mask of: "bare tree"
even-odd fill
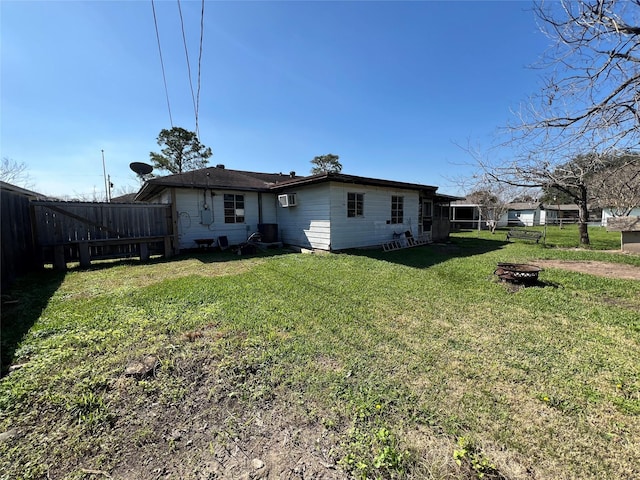
[[[483,165],[488,176],[495,180],[513,187],[528,188],[551,188],[561,192],[575,203],[578,208],[578,225],[581,244],[587,245],[590,243],[587,226],[589,219],[589,180],[595,172],[601,169],[602,161],[599,155],[579,155],[575,158],[569,160],[565,163],[557,164],[536,157],[518,159],[500,166]]]
[[[609,160],[608,167],[593,175],[590,184],[590,192],[593,197],[593,204],[604,209],[608,209],[613,216],[628,216],[634,208],[640,206],[640,154],[632,153]]]
[[[25,188],[29,188],[31,185],[31,180],[27,172],[27,167],[26,163],[17,161],[3,156],[0,166],[0,180],[12,184]]]
[[[464,187],[470,192],[466,196],[466,200],[471,203],[476,204],[480,214],[481,219],[485,220],[487,226],[493,235],[498,225],[500,219],[508,213],[511,204],[514,200],[525,196],[522,189],[510,186],[506,183],[497,181],[489,176],[476,176],[471,184]]]
[[[494,234],[500,219],[505,213],[508,213],[508,202],[495,195],[490,190],[476,190],[466,196],[467,201],[471,203],[476,204],[480,214],[480,220],[484,219],[488,228]]]
[[[518,120],[510,129],[511,137],[507,143],[517,152],[510,160],[497,163],[481,162],[479,167],[492,178],[514,186],[533,188],[558,189],[575,202],[579,210],[580,244],[589,244],[587,225],[588,219],[589,179],[602,170],[606,159],[637,146],[640,128],[640,0],[623,1],[609,0],[562,0],[558,2],[539,2],[534,9],[542,30],[552,41],[553,48],[546,52],[542,66],[549,72],[542,90],[517,115]]]
[[[553,42],[553,48],[546,52],[542,66],[549,67],[546,82],[541,92],[531,104],[522,126],[538,133],[546,140],[553,139],[556,147],[566,148],[575,141],[588,142],[594,151],[626,149],[637,144],[640,116],[638,111],[640,98],[640,0],[563,0],[538,3],[534,10],[543,31]]]

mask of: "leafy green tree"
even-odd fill
[[[168,171],[174,174],[179,174],[188,171],[206,167],[208,160],[212,155],[211,149],[201,144],[194,132],[178,127],[173,127],[170,129],[162,129],[157,139],[158,145],[163,146],[161,153],[150,152],[150,158],[155,168]]]
[[[330,153],[328,154],[314,157],[311,161],[312,166],[311,173],[312,175],[324,173],[340,173],[342,169],[342,165],[339,161],[339,156]]]
[[[571,204],[573,201],[572,197],[563,192],[557,188],[548,186],[544,186],[542,189],[542,193],[541,202],[547,204],[553,204],[558,205]]]

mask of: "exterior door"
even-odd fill
[[[429,200],[421,198],[420,201],[419,216],[420,220],[419,225],[419,234],[431,233],[432,229],[433,217],[433,205],[432,200]]]

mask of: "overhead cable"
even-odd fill
[[[155,0],[151,0],[151,4],[152,8],[157,41],[160,59],[163,79],[167,104],[171,127],[174,126],[172,118],[167,84],[165,71],[162,53],[159,34],[154,1]]]
[[[177,0],[181,26],[183,42],[185,53],[189,83],[194,111],[194,115],[196,119],[196,134],[198,134],[197,119],[197,109],[193,86],[188,50],[185,32],[180,0]]]
[[[203,48],[204,17],[205,0],[202,0],[201,5],[200,38],[198,64],[197,87],[196,110],[196,133],[199,138],[199,111],[200,97],[201,75],[201,63]]]

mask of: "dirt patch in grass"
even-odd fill
[[[116,478],[284,478],[345,479],[330,451],[335,442],[334,433],[290,404],[291,398],[276,385],[270,384],[264,371],[265,366],[247,359],[247,352],[239,349],[236,356],[228,356],[218,352],[220,336],[206,330],[194,340],[189,340],[182,353],[172,358],[170,371],[162,372],[145,382],[146,398],[141,403],[141,383],[132,378],[119,378],[116,389],[124,409],[116,413],[119,420],[114,429],[120,446],[126,452],[110,473]],[[171,392],[173,383],[174,398],[167,398],[166,391]],[[154,386],[163,391],[164,395],[157,396]]]
[[[554,268],[589,274],[602,277],[618,279],[635,280],[640,280],[640,268],[632,265],[598,261],[576,261],[554,260],[536,260],[535,264],[545,268]]]

